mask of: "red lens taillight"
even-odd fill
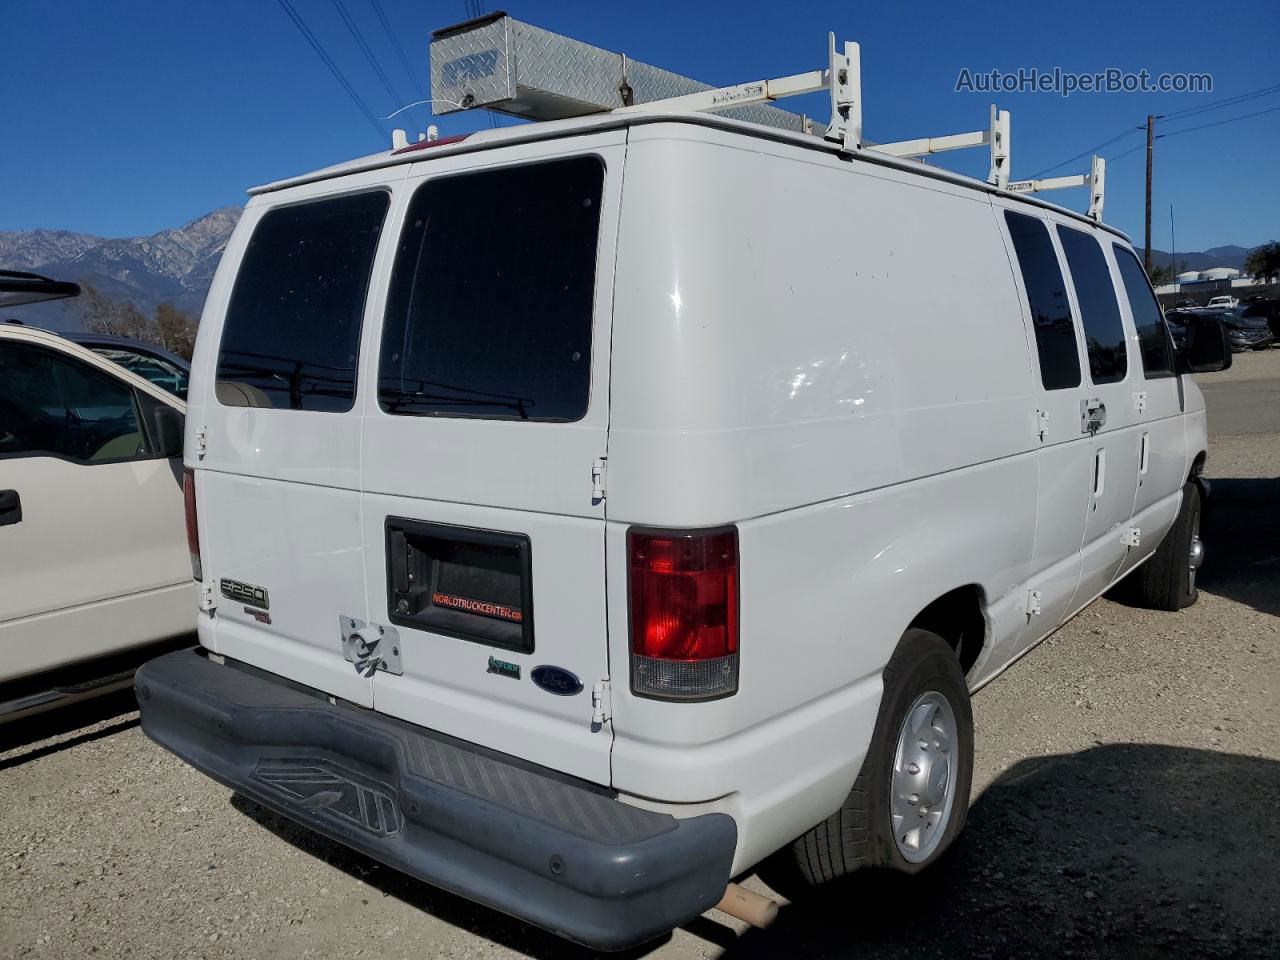
[[[186,533],[193,577],[197,581],[203,580],[197,518],[195,479],[193,471],[186,468],[183,473],[183,492],[185,515]]]
[[[730,695],[738,689],[738,548],[736,527],[719,530],[695,533],[630,531],[628,535],[632,691],[638,695],[679,700],[705,700]]]

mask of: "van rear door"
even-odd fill
[[[257,197],[249,204],[216,276],[195,361],[203,391],[189,417],[196,435],[203,429],[203,443],[187,447],[187,466],[195,468],[204,580],[217,606],[213,617],[201,622],[201,643],[215,651],[364,706],[372,706],[372,681],[344,661],[339,617],[367,618],[360,512],[360,420],[356,374],[365,314],[369,311],[380,238],[393,206],[385,170]]]
[[[604,500],[592,481],[607,456],[609,351],[615,242],[625,139],[621,130],[595,136],[430,159],[411,168],[377,355],[365,377],[379,387],[365,406],[362,528],[371,619],[396,630],[400,672],[378,671],[373,698],[377,711],[607,785],[612,727],[593,711],[593,688],[609,676],[605,604]]]

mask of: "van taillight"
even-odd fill
[[[736,527],[708,531],[628,531],[632,692],[640,696],[683,701],[709,700],[734,694],[738,688],[739,642],[738,607],[738,544]]]
[[[193,578],[197,581],[203,580],[197,519],[195,479],[192,469],[185,469],[183,473],[183,493],[185,513],[186,532]]]

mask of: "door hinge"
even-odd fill
[[[1128,546],[1133,547],[1140,546],[1140,540],[1141,532],[1139,527],[1130,526],[1125,528],[1122,532],[1122,543]]]
[[[1027,595],[1026,608],[1028,619],[1032,616],[1039,616],[1042,612],[1042,595],[1040,590],[1029,590]]]
[[[593,726],[601,726],[611,718],[611,704],[610,681],[606,679],[595,682],[591,695],[592,707],[591,722]]]
[[[592,504],[597,505],[606,499],[606,476],[607,458],[601,457],[593,461],[591,473],[592,481]]]
[[[1145,392],[1135,392],[1133,395],[1136,413],[1141,414],[1146,411],[1147,401],[1147,393]]]
[[[197,582],[196,584],[198,595],[198,609],[203,612],[211,612],[216,608],[217,602],[212,584]]]
[[[206,426],[200,426],[196,431],[194,435],[195,455],[200,459],[204,458],[207,452],[207,436],[208,432]]]
[[[1044,410],[1037,410],[1036,427],[1040,441],[1044,442],[1048,435],[1049,412]]]
[[[339,619],[344,659],[353,663],[357,672],[369,678],[378,670],[396,675],[402,675],[403,669],[399,637],[396,628],[377,624],[368,624],[360,620],[340,615]]]

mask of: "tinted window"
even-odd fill
[[[118,379],[69,357],[37,346],[0,340],[0,455],[58,455],[84,461],[104,461],[148,456],[148,446],[140,426],[133,389]]]
[[[1124,329],[1109,268],[1101,246],[1095,238],[1083,232],[1058,226],[1058,230],[1081,314],[1092,382],[1098,384],[1122,381],[1127,373],[1127,358]]]
[[[224,325],[217,369],[216,397],[225,405],[269,407],[319,411],[348,411],[353,405],[362,316],[375,251],[388,201],[387,193],[378,191],[282,207],[265,214],[256,227],[239,268]]]
[[[1133,254],[1127,249],[1118,245],[1113,245],[1115,256],[1138,336],[1143,367],[1147,378],[1158,376],[1173,375],[1173,365],[1169,338],[1160,308],[1141,265]]]
[[[1049,233],[1043,222],[1031,216],[1005,211],[1006,218],[1026,290],[1034,326],[1043,386],[1047,391],[1078,386],[1081,381],[1077,342],[1063,279]]]
[[[382,409],[394,414],[562,420],[581,419],[588,405],[595,271],[603,166],[596,158],[584,157],[433,180],[420,187],[410,203],[394,269],[381,348],[379,395]]]

